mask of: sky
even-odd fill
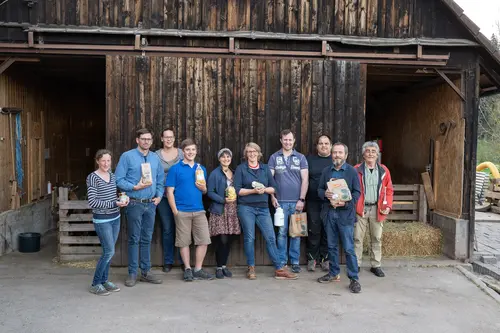
[[[499,34],[498,30],[497,25],[500,20],[500,0],[455,0],[456,3],[463,9],[465,13],[474,23],[480,27],[480,31],[487,37],[490,38],[493,33]]]

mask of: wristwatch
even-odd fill
[[[305,201],[305,199],[303,198],[301,198],[298,200],[304,203]]]

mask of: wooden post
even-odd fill
[[[28,203],[32,202],[33,198],[33,159],[32,161],[33,156],[32,152],[33,146],[32,123],[32,119],[31,112],[27,111],[27,138],[28,136],[27,143],[27,170],[26,174],[27,188],[27,197]]]
[[[434,185],[433,183],[434,197],[435,204],[437,207],[438,198],[437,193],[438,195],[438,190],[439,170],[439,166],[440,168],[439,162],[440,146],[440,142],[437,140],[435,141],[434,154],[433,176]]]
[[[421,222],[427,222],[427,203],[425,193],[424,185],[419,185],[419,212],[418,214],[420,223]]]
[[[45,133],[44,113],[42,110],[40,113],[41,132],[41,136],[39,140],[38,139],[39,157],[39,163],[40,169],[39,182],[38,187],[39,185],[39,197],[41,197],[45,194],[46,190],[46,186],[44,186],[46,180],[45,173],[45,160],[44,155],[45,141],[44,143]]]

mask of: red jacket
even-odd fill
[[[389,207],[392,211],[393,197],[393,192],[394,192],[390,173],[388,169],[385,165],[381,164],[377,164],[378,169],[379,173],[378,192],[377,213],[377,222],[383,222],[388,216],[380,213],[383,207],[384,206]],[[356,209],[356,213],[364,218],[365,192],[365,182],[364,178],[365,164],[364,162],[356,165],[355,168],[358,173],[358,175],[361,187],[361,196],[357,202]],[[384,199],[387,202],[384,204]]]

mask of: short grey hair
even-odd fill
[[[364,153],[367,148],[371,148],[371,147],[376,149],[378,155],[379,153],[380,155],[380,149],[378,143],[374,141],[368,141],[364,143],[362,147],[362,154],[364,154]]]
[[[344,148],[345,153],[347,156],[348,152],[348,148],[347,145],[341,142],[337,142],[333,144],[332,147],[331,151],[333,152],[333,148],[336,146],[343,146]]]

